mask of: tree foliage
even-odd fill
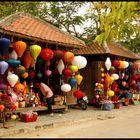
[[[12,14],[16,12],[27,12],[36,16],[40,17],[40,18],[49,22],[61,29],[66,31],[70,34],[74,35],[79,38],[83,40],[88,44],[93,42],[91,41],[95,40],[98,41],[99,45],[100,43],[101,45],[104,40],[108,42],[112,40],[120,41],[124,44],[131,44],[127,46],[129,46],[139,44],[140,32],[140,2],[124,2],[126,1],[118,2],[86,2],[66,1],[62,2],[60,1],[56,2],[56,1],[52,2],[36,1],[24,1],[14,2],[10,1],[6,2],[7,1],[3,2],[0,2],[0,16],[1,18],[8,15]],[[81,7],[83,11],[82,15],[79,15],[78,12]],[[84,13],[83,9],[87,6],[85,5],[88,5],[86,9],[88,10]],[[131,43],[134,42],[137,41],[137,43]],[[131,49],[134,50],[139,50],[137,49]]]

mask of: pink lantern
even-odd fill
[[[46,77],[49,77],[52,73],[52,71],[50,70],[46,70],[45,73]]]
[[[99,95],[96,95],[96,99],[100,98],[99,97]]]

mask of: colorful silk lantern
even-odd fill
[[[63,74],[65,78],[67,78],[71,76],[72,76],[72,71],[70,69],[66,68],[64,68],[62,72],[62,74]]]
[[[43,74],[39,71],[37,74],[38,79],[39,78],[42,78],[43,76]]]
[[[119,79],[119,75],[115,73],[110,76],[115,78],[114,79],[114,80],[118,80]]]
[[[10,40],[6,38],[0,38],[0,52],[2,55],[6,55],[8,53],[8,49],[10,45]]]
[[[30,66],[32,62],[32,58],[33,59],[30,53],[30,51],[26,51],[26,52],[22,60],[22,62],[26,69],[28,69]]]
[[[25,88],[23,84],[19,83],[18,83],[14,86],[14,90],[18,95],[20,92],[23,93],[24,89]]]
[[[111,85],[114,81],[114,77],[111,76],[110,79],[110,80]]]
[[[78,66],[76,65],[71,65],[70,64],[69,69],[74,73],[78,72]]]
[[[115,94],[113,90],[108,90],[107,93],[108,96],[111,97],[115,95],[113,94]]]
[[[126,81],[122,81],[122,85],[124,88],[127,84]]]
[[[103,72],[104,72],[104,68],[101,68],[100,71]]]
[[[119,68],[124,69],[125,67],[125,65],[124,61],[120,61],[120,65]]]
[[[136,74],[135,73],[132,77],[133,80],[138,80],[138,75]]]
[[[28,77],[28,73],[26,72],[24,72],[24,74],[23,72],[21,76],[25,79]]]
[[[48,77],[52,74],[52,71],[50,70],[45,70],[45,76]]]
[[[35,75],[35,71],[31,70],[29,73],[29,77],[32,79],[33,79]]]
[[[133,62],[132,67],[135,71],[138,67],[138,62]]]
[[[77,81],[76,78],[73,77],[69,79],[69,82],[72,88],[76,85]]]
[[[58,60],[62,59],[64,54],[64,51],[60,50],[55,50],[54,53],[54,58]]]
[[[53,58],[54,54],[54,53],[51,49],[45,48],[46,49],[42,49],[40,55],[40,57],[44,60],[51,60]]]
[[[111,61],[109,57],[108,56],[105,62],[105,65],[107,70],[110,70],[111,66]]]
[[[124,68],[128,68],[129,64],[127,61],[124,61],[124,66],[125,64]]]
[[[58,70],[60,75],[61,75],[63,70],[65,67],[62,59],[60,59],[57,65],[57,70]]]
[[[87,59],[85,57],[81,56],[74,56],[74,58],[71,63],[73,64],[71,65],[75,65],[78,66],[78,69],[82,69],[82,68],[86,67],[87,63]]]
[[[29,48],[30,53],[33,58],[35,61],[36,63],[37,58],[39,55],[41,51],[41,47],[38,45],[31,45]]]
[[[109,87],[111,83],[110,75],[108,73],[105,77],[105,87],[108,88],[109,88]]]
[[[79,74],[75,76],[76,80],[77,80],[77,84],[80,85],[83,79],[83,76]]]
[[[3,61],[1,61],[0,64],[0,74],[2,74],[3,75],[6,71],[8,69],[9,65],[7,62]]]
[[[26,49],[27,47],[26,43],[22,41],[18,41],[14,43],[13,42],[13,47],[19,58],[21,58],[21,57]]]
[[[13,59],[9,59],[8,61],[7,59],[7,63],[10,64],[8,65],[14,68],[18,66],[20,64],[21,64],[20,60]]]
[[[118,68],[120,65],[120,61],[118,60],[114,60],[113,59],[112,64],[115,68]]]
[[[66,51],[68,52],[64,52],[63,59],[63,61],[68,63],[72,62],[74,58],[74,54],[72,52]]]
[[[84,97],[84,95],[85,95],[83,91],[79,90],[78,90],[73,93],[76,98],[78,99]]]
[[[7,76],[7,80],[12,88],[13,87],[14,87],[17,82],[19,78],[16,74],[10,74]]]
[[[63,84],[62,86],[61,84],[61,89],[63,92],[67,92],[71,91],[71,86],[68,84]]]
[[[15,50],[13,50],[9,57],[12,59],[17,59],[18,57],[17,52],[16,54]]]
[[[26,73],[26,70],[24,66],[20,65],[19,66],[15,68],[15,73],[18,75],[22,75],[25,71]]]
[[[116,94],[119,90],[119,88],[118,84],[114,83],[113,83],[111,87],[112,87],[112,89]]]
[[[131,69],[133,65],[133,63],[132,62],[128,62],[129,64],[129,69]]]

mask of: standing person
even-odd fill
[[[53,113],[52,106],[52,102],[53,92],[46,84],[41,82],[39,85],[39,89],[40,89],[44,97],[45,102],[46,102],[48,107],[48,111],[52,117],[54,114]]]

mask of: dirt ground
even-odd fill
[[[92,122],[85,122],[68,125],[56,127],[48,128],[43,130],[39,130],[39,131],[26,134],[21,134],[13,135],[12,138],[140,138],[140,114],[140,106],[135,109],[133,107],[130,111],[130,108],[129,111],[125,110],[122,109],[122,112],[120,114],[119,112],[113,116],[111,117],[104,115],[97,116]]]

